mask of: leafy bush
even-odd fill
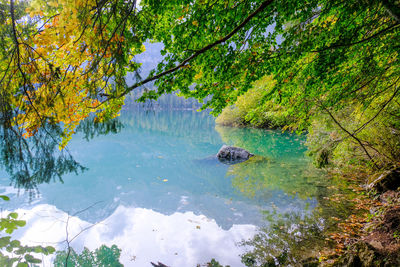
[[[54,261],[54,266],[57,267],[71,266],[76,267],[87,267],[91,266],[104,267],[121,267],[123,266],[119,261],[121,250],[115,244],[110,247],[103,245],[92,252],[88,248],[84,248],[81,254],[76,253],[71,247],[69,251],[57,251],[55,260]]]
[[[287,128],[296,129],[299,124],[303,130],[306,126],[308,130],[307,141],[308,153],[313,159],[316,166],[320,167],[333,166],[343,168],[357,169],[366,171],[391,168],[400,161],[400,103],[396,96],[398,89],[393,93],[389,91],[383,91],[380,95],[358,99],[350,103],[343,102],[338,109],[329,108],[323,105],[310,111],[306,117],[296,117],[288,103],[281,104],[267,97],[276,84],[271,76],[266,76],[254,83],[252,88],[243,95],[237,98],[235,104],[225,108],[216,121],[218,125],[245,126],[251,126],[263,128]]]
[[[232,105],[227,107],[222,111],[222,112],[216,119],[216,123],[220,125],[227,126],[242,126],[245,124],[244,117],[245,115],[238,109],[236,105]]]
[[[266,76],[253,84],[253,87],[244,94],[238,97],[234,104],[225,108],[217,118],[216,123],[220,125],[231,126],[244,126],[248,125],[256,127],[271,128],[277,128],[292,124],[293,120],[289,116],[285,109],[273,100],[265,101],[265,98],[273,87],[275,83],[272,76]]]

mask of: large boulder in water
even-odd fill
[[[250,157],[254,155],[242,148],[231,146],[229,146],[223,145],[220,149],[217,154],[217,157],[220,159],[233,160],[233,161],[238,160],[246,160],[250,158]]]

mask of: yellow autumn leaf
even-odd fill
[[[196,75],[194,77],[195,80],[197,80],[203,77],[203,71],[201,70],[200,72],[196,73]]]

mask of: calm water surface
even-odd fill
[[[3,210],[16,210],[27,222],[27,226],[17,231],[13,237],[28,243],[52,245],[65,250],[66,228],[73,248],[80,250],[85,246],[93,250],[103,244],[110,246],[115,244],[122,249],[121,262],[127,266],[151,266],[149,261],[159,261],[170,266],[194,266],[205,263],[215,258],[223,265],[243,266],[240,256],[251,248],[237,245],[240,241],[252,238],[261,227],[268,226],[269,222],[265,220],[265,213],[296,214],[303,218],[320,206],[329,186],[323,174],[310,166],[310,162],[305,156],[304,137],[268,130],[243,129],[215,126],[214,118],[205,113],[189,111],[162,111],[158,112],[126,111],[120,116],[124,126],[120,133],[97,137],[89,142],[83,139],[78,133],[69,144],[69,149],[76,160],[89,169],[80,175],[71,174],[63,177],[64,183],[56,182],[39,185],[37,194],[33,197],[22,190],[18,190],[9,185],[9,178],[5,172],[0,173],[0,194],[11,196],[11,202],[2,205]],[[214,156],[223,144],[240,146],[257,155],[248,161],[233,165],[222,164]]]

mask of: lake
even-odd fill
[[[98,136],[87,142],[78,132],[67,147],[74,159],[88,169],[78,174],[68,174],[62,177],[63,182],[57,181],[38,185],[36,192],[19,190],[10,185],[10,178],[5,171],[0,172],[0,194],[9,196],[12,201],[0,203],[3,210],[16,210],[22,219],[27,220],[27,225],[14,233],[12,237],[29,244],[51,245],[61,250],[67,247],[66,238],[77,252],[86,247],[93,250],[105,243],[108,247],[115,244],[122,250],[120,260],[126,266],[151,266],[150,262],[161,262],[169,266],[194,266],[207,263],[214,258],[224,265],[243,266],[241,255],[252,250],[252,243],[242,244],[242,240],[250,240],[259,233],[272,237],[271,227],[274,222],[284,219],[293,226],[298,224],[284,215],[296,215],[298,220],[308,220],[320,230],[327,226],[326,216],[333,216],[338,210],[323,199],[334,187],[322,171],[315,169],[305,155],[304,136],[274,130],[244,129],[216,126],[213,117],[206,112],[184,111],[150,111],[124,110],[120,118],[123,127],[119,133]],[[215,155],[223,144],[241,146],[256,155],[248,161],[233,165],[227,165],[218,161]],[[293,250],[288,242],[283,245],[283,250]],[[325,215],[315,216],[322,208]],[[43,259],[47,267],[52,259]]]

